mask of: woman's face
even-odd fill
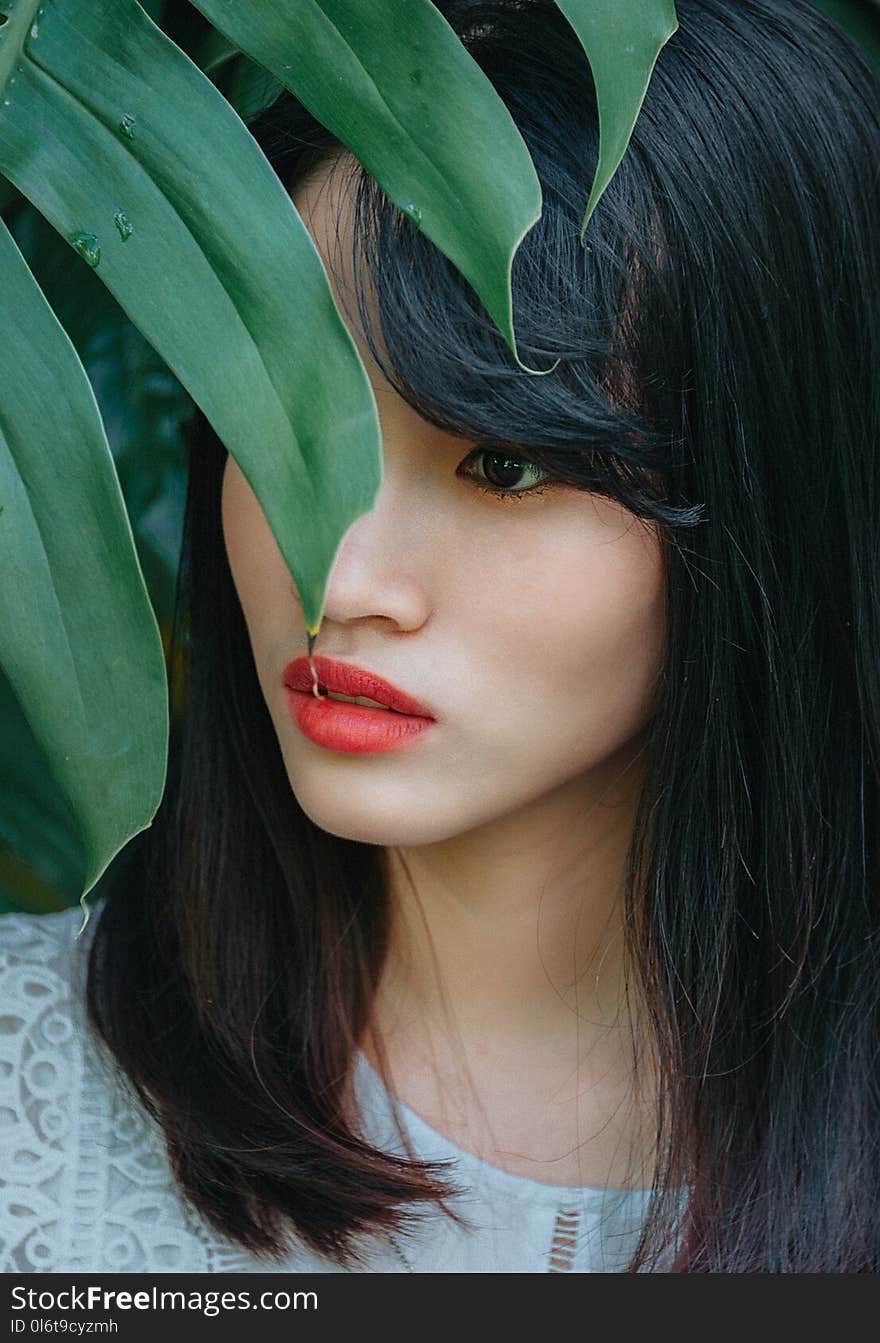
[[[502,468],[507,452],[474,454],[476,443],[454,438],[425,422],[391,389],[371,359],[359,331],[348,321],[376,392],[382,430],[384,479],[376,506],[349,529],[332,571],[315,653],[375,672],[427,706],[437,720],[399,751],[351,754],[327,749],[304,736],[288,711],[283,675],[287,663],[307,652],[306,626],[296,589],[254,494],[231,456],[223,478],[222,519],[229,562],[248,630],[257,672],[293,792],[314,823],[335,835],[383,846],[433,843],[518,813],[562,790],[591,798],[610,765],[627,758],[652,711],[655,682],[664,660],[665,578],[657,537],[619,506],[568,486],[549,483],[542,493],[502,499],[479,488],[501,484],[513,496],[542,479],[539,467]],[[350,228],[345,187],[324,168],[294,198],[328,268],[335,230],[347,249]]]

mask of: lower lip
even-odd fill
[[[402,749],[434,724],[434,719],[408,715],[323,697],[319,699],[311,692],[293,690],[288,687],[286,693],[288,710],[302,733],[314,743],[329,750],[350,754],[385,753]]]

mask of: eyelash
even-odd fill
[[[472,451],[459,468],[465,479],[474,482],[480,491],[505,501],[518,501],[527,496],[543,494],[552,485],[552,477],[546,470],[544,483],[531,486],[525,489],[515,491],[480,483],[482,479],[471,471],[462,471],[462,467],[483,457],[502,457],[524,467],[537,467],[536,463],[512,455],[499,448],[481,447]]]

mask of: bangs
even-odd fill
[[[628,238],[617,253],[594,229],[589,250],[579,244],[580,213],[544,186],[543,214],[517,250],[512,269],[513,306],[519,358],[536,373],[521,370],[470,285],[449,261],[387,197],[374,180],[353,163],[352,196],[354,222],[350,262],[359,324],[374,361],[398,394],[425,420],[453,436],[495,443],[540,465],[563,483],[612,499],[637,516],[668,525],[695,525],[700,511],[675,499],[675,475],[683,463],[682,437],[663,425],[661,401],[647,396],[637,315],[650,309],[638,290],[652,273]]]
[[[352,209],[351,257],[343,259],[355,294],[356,311],[343,310],[360,327],[374,361],[395,391],[427,422],[461,439],[488,441],[539,465],[561,482],[616,501],[631,513],[667,526],[690,527],[702,520],[702,507],[682,499],[679,481],[689,462],[680,431],[681,393],[664,365],[669,359],[668,296],[657,306],[651,301],[664,281],[662,229],[654,209],[652,185],[634,144],[604,193],[581,246],[580,225],[598,156],[597,108],[590,67],[577,38],[559,10],[542,14],[541,24],[554,29],[552,69],[506,30],[503,6],[471,4],[461,38],[503,99],[528,147],[543,190],[543,214],[521,242],[512,265],[513,312],[519,357],[535,374],[521,370],[467,280],[391,200],[351,154],[287,92],[250,128],[290,192],[300,187],[323,164],[344,175]]]

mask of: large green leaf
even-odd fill
[[[268,71],[244,55],[226,38],[214,28],[209,28],[207,35],[192,55],[196,63],[211,80],[244,121],[250,123],[284,92],[284,86]]]
[[[557,0],[558,5],[576,31],[589,61],[597,97],[600,135],[599,158],[581,227],[581,240],[594,209],[620,163],[628,145],[659,53],[678,26],[673,0],[569,0]]]
[[[137,559],[128,518],[94,396],[72,344],[36,284],[5,225],[0,222],[0,291],[8,325],[14,313],[15,339],[0,368],[0,665],[76,821],[83,852],[87,894],[127,839],[150,824],[161,799],[165,778],[168,730],[166,681],[162,644]]]
[[[192,403],[171,373],[125,315],[91,268],[76,263],[65,240],[19,195],[20,205],[9,222],[11,231],[33,275],[76,349],[95,394],[119,480],[139,559],[165,647],[169,643],[186,481],[185,454],[179,423],[191,413]],[[44,752],[37,742],[0,668],[0,913],[13,907],[38,912],[75,903],[83,889],[83,866],[77,838],[77,824],[55,783]],[[100,894],[103,877],[92,892]]]
[[[133,531],[138,556],[164,643],[172,621],[186,487],[186,453],[180,425],[192,415],[192,402],[168,368],[120,308],[108,288],[100,282],[96,271],[72,258],[69,245],[29,203],[25,202],[9,227],[31,271],[77,351],[95,393]]]
[[[373,506],[382,480],[381,441],[375,398],[358,352],[338,311],[317,250],[287,194],[242,122],[206,76],[156,27],[133,0],[55,0],[38,15],[38,0],[18,0],[0,34],[0,168],[89,262],[203,410],[252,485],[297,585],[311,633],[320,625],[327,578],[343,537],[353,522]]]
[[[192,0],[199,10],[238,48],[269,71],[345,144],[388,195],[467,278],[516,357],[510,279],[512,260],[519,243],[541,214],[541,188],[529,153],[505,104],[452,28],[428,0],[212,0]]]

